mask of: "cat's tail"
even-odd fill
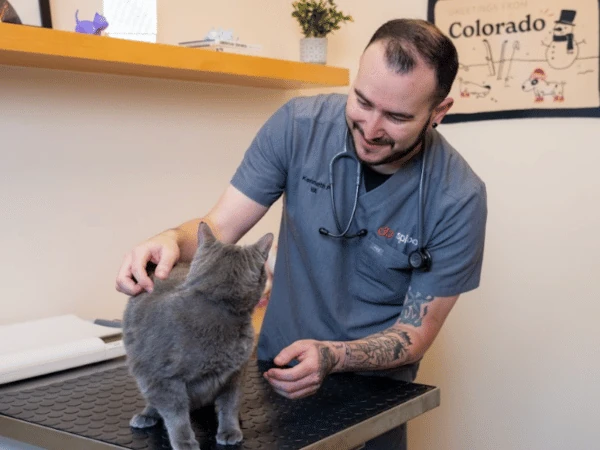
[[[78,10],[76,10],[75,15],[76,24],[78,25],[79,23],[78,14]]]

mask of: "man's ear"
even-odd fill
[[[440,124],[445,116],[453,105],[454,101],[452,97],[447,97],[433,109],[432,123]]]

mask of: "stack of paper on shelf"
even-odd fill
[[[180,42],[179,45],[192,48],[202,48],[217,51],[251,55],[257,56],[261,54],[262,47],[258,45],[245,44],[238,41],[215,39],[203,39],[199,40]]]
[[[110,359],[125,355],[121,329],[112,327],[98,325],[73,315],[60,316],[7,325],[0,326],[0,384],[16,381]]]

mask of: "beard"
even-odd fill
[[[429,118],[425,123],[418,136],[412,144],[405,148],[394,151],[393,148],[395,146],[396,142],[390,139],[378,138],[370,141],[365,138],[364,132],[358,123],[353,122],[352,127],[353,130],[357,130],[367,142],[383,147],[388,146],[392,149],[392,153],[388,156],[376,162],[370,162],[364,161],[357,153],[357,157],[360,162],[370,167],[394,163],[404,159],[414,151],[417,147],[423,143],[429,124]]]

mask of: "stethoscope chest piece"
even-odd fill
[[[431,263],[432,259],[428,251],[424,248],[419,248],[409,254],[409,264],[411,267],[413,269],[425,271],[429,271],[431,267]]]

